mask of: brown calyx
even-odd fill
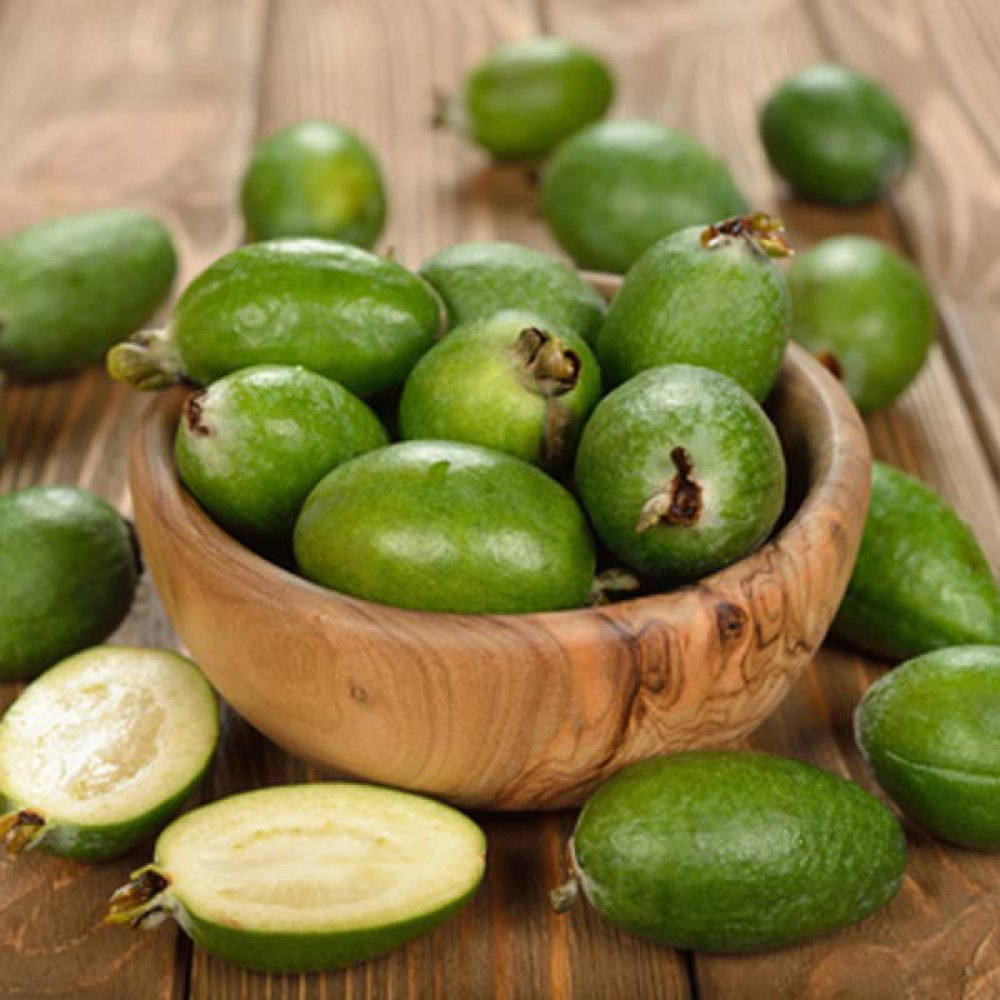
[[[165,875],[151,864],[133,873],[129,882],[115,891],[110,898],[104,920],[108,923],[129,923],[136,927],[142,924],[146,918],[163,909],[158,903],[159,897],[168,888],[170,881]]]
[[[702,233],[700,239],[702,247],[711,249],[737,238],[744,239],[750,248],[768,257],[785,257],[793,255],[794,251],[784,237],[784,225],[780,219],[763,212],[756,212],[749,215],[733,217],[707,227]]]
[[[183,406],[183,418],[191,432],[199,436],[210,436],[211,428],[204,421],[204,403],[205,391],[201,390],[188,397]]]
[[[640,512],[635,529],[637,533],[643,533],[658,524],[686,527],[697,525],[702,509],[702,486],[693,476],[694,469],[692,459],[685,448],[678,446],[671,449],[670,456],[676,471],[670,482],[647,499]]]
[[[828,370],[838,381],[842,381],[843,377],[843,368],[837,356],[831,350],[822,350],[815,354],[816,360]]]
[[[20,809],[0,817],[0,838],[9,857],[13,858],[35,845],[44,833],[46,822],[43,816],[33,809]]]
[[[514,346],[514,352],[528,384],[532,390],[545,397],[562,395],[572,390],[578,382],[581,365],[580,357],[575,351],[565,347],[558,338],[536,327],[528,327],[521,331]]]

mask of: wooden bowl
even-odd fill
[[[780,431],[792,479],[793,508],[771,541],[738,563],[684,588],[594,608],[522,615],[461,615],[408,611],[354,599],[312,584],[256,556],[215,525],[177,481],[171,445],[182,396],[175,392],[156,399],[141,419],[131,455],[130,476],[142,549],[172,623],[211,682],[237,711],[283,748],[343,774],[425,792],[468,806],[501,809],[553,808],[579,804],[594,786],[629,762],[661,752],[731,743],[747,735],[777,706],[822,641],[841,598],[856,556],[868,501],[871,456],[859,415],[838,383],[802,350],[792,344],[768,408]],[[594,285],[610,293],[615,284],[595,279]]]

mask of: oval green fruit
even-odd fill
[[[505,452],[558,473],[570,466],[583,423],[601,395],[601,378],[597,362],[584,340],[569,331],[557,331],[531,312],[505,311],[487,319],[460,326],[432,348],[416,365],[405,385],[400,405],[400,428],[403,439],[431,439],[464,441]]]
[[[119,856],[158,830],[183,805],[202,777],[214,752],[219,732],[218,706],[211,688],[193,663],[169,651],[108,646],[91,649],[65,660],[27,687],[0,721],[0,801],[8,812],[0,818],[0,833],[10,854],[35,846],[66,857],[93,862]]]
[[[596,351],[607,383],[614,386],[649,368],[676,363],[706,366],[731,377],[759,401],[768,395],[779,373],[790,331],[791,302],[785,278],[769,256],[789,252],[780,237],[780,223],[758,214],[747,218],[738,218],[708,227],[688,227],[656,243],[632,266],[612,303],[598,337]]]
[[[145,324],[168,296],[176,271],[176,255],[170,235],[158,218],[128,208],[78,214],[37,223],[0,240],[0,368],[19,378],[46,378],[70,372],[102,358],[109,347]]]
[[[985,849],[1000,849],[1000,646],[960,646],[935,651],[908,661],[887,673],[869,688],[855,715],[856,739],[878,782],[907,816],[935,835],[961,845]]]
[[[832,635],[874,655],[897,659],[915,656],[948,645],[1000,643],[1000,592],[988,562],[970,529],[943,499],[919,481],[879,461],[873,462],[871,500],[857,561],[843,601],[832,626]]]
[[[240,370],[211,384],[187,399],[175,438],[175,455],[182,481],[219,524],[240,537],[278,541],[290,538],[298,513],[308,493],[326,473],[346,460],[387,444],[388,436],[372,410],[337,383],[300,367],[264,365]]]
[[[386,214],[386,198],[380,169],[372,153],[353,133],[332,122],[318,120],[293,123],[270,136],[257,146],[244,176],[241,191],[242,212],[252,240],[261,240],[282,237],[319,237],[370,248],[381,234]]]
[[[93,494],[70,487],[32,487],[0,497],[0,655],[0,681],[30,678],[64,657],[104,639],[122,621],[131,605],[138,577],[137,553],[129,526],[111,506]]]
[[[543,173],[542,196],[543,210],[560,244],[581,267],[623,274],[651,245],[677,229],[745,213],[749,208],[724,164],[688,136],[660,124],[642,120],[613,120],[592,125],[567,139],[552,156]]]
[[[340,967],[384,953],[445,922],[473,897],[484,872],[486,841],[478,826],[459,812],[433,800],[390,789],[361,784],[317,783],[266,788],[235,795],[187,813],[168,827],[156,841],[155,863],[134,874],[132,882],[113,895],[107,920],[147,926],[169,913],[204,950],[244,967],[271,972],[302,972]]]
[[[935,311],[932,296],[919,271],[879,241],[861,236],[842,236],[823,241],[794,259],[786,274],[793,304],[792,337],[812,352],[839,377],[859,409],[866,413],[889,405],[915,378],[926,358],[935,330]]]
[[[457,245],[437,253],[422,265],[420,273],[435,289],[444,303],[450,327],[488,318],[498,312],[509,309],[524,309],[532,311],[558,327],[571,330],[593,344],[605,313],[604,300],[579,274],[560,260],[539,251],[505,242],[478,242]]]
[[[800,195],[820,201],[849,206],[879,198],[909,166],[913,154],[909,126],[892,97],[875,82],[841,65],[822,64],[806,68],[783,83],[762,107],[759,123],[761,137],[771,165]]]
[[[501,160],[535,157],[548,152],[562,139],[603,116],[613,99],[614,83],[607,65],[592,53],[560,38],[538,37],[500,45],[467,76],[460,100],[442,102],[436,122],[451,126]]]
[[[571,608],[586,603],[595,568],[593,546],[585,518],[572,495],[542,471],[513,457],[477,446],[450,442],[413,441],[396,444],[345,463],[327,475],[311,493],[295,526],[295,555],[304,576],[344,593],[403,608],[466,613],[513,613]]]
[[[183,379],[205,384],[254,364],[297,364],[337,381],[356,395],[367,396],[402,383],[417,359],[432,345],[439,323],[439,308],[433,294],[422,281],[399,264],[346,244],[310,239],[271,241],[247,245],[220,258],[189,285],[178,302],[165,335],[143,335],[113,349],[107,363],[113,376],[143,388],[161,388]]]
[[[777,947],[854,923],[886,904],[899,890],[906,861],[904,836],[896,819],[877,799],[852,782],[802,762],[760,753],[732,751],[691,751],[632,764],[598,789],[582,808],[570,845],[573,882],[552,895],[557,909],[571,901],[575,884],[606,919],[630,931],[676,947],[712,951],[742,951]]]
[[[606,396],[597,406],[584,429],[575,463],[576,488],[598,535],[612,552],[638,572],[669,584],[688,582],[738,560],[765,540],[782,510],[785,491],[785,463],[776,431],[755,400],[731,379],[709,369],[677,364],[645,371]]]

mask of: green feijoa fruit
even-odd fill
[[[214,752],[219,732],[218,708],[211,688],[193,663],[169,651],[107,646],[90,649],[65,660],[27,687],[0,721],[0,800],[7,813],[0,817],[0,834],[10,855],[34,846],[67,857],[93,862],[119,856],[158,830],[176,813],[199,782]]]
[[[607,65],[594,54],[561,38],[538,37],[500,45],[468,74],[458,99],[442,99],[434,122],[453,128],[501,160],[535,157],[547,153],[561,140],[604,115],[613,98],[614,83]]]
[[[808,67],[784,82],[771,96],[760,111],[759,128],[764,147],[772,166],[800,195],[820,201],[846,205],[868,202],[881,196],[908,167],[913,154],[909,126],[893,98],[875,82],[841,65],[822,64]]]
[[[749,209],[725,165],[690,137],[658,123],[640,120],[613,120],[592,125],[566,140],[555,152],[542,174],[542,208],[559,242],[580,267],[623,274],[653,243],[678,229],[744,213]]]
[[[934,301],[920,272],[879,241],[861,236],[843,236],[825,240],[794,259],[786,274],[793,304],[792,337],[812,352],[838,376],[860,410],[867,412],[886,407],[912,382],[922,366],[935,333]]]
[[[409,440],[351,460],[329,473],[308,497],[295,528],[294,547],[300,570],[309,578],[346,594],[404,608],[465,613],[512,613],[563,609],[586,604],[595,569],[594,551],[586,520],[574,498],[544,472],[514,457],[467,443]]]
[[[1000,646],[957,646],[928,653],[909,661],[888,672],[868,690],[855,715],[856,739],[880,786],[892,797],[907,816],[938,837],[966,846],[985,849],[1000,849]]]
[[[400,428],[403,439],[433,439],[462,441],[502,451],[559,474],[569,466],[584,422],[601,395],[601,379],[597,362],[584,340],[567,330],[558,332],[532,313],[506,310],[487,319],[461,325],[436,345],[420,360],[406,382],[400,405]]]
[[[879,461],[873,462],[871,498],[857,562],[832,628],[833,635],[865,651],[891,659],[902,659],[951,645],[1000,643],[1000,592],[988,562],[968,526],[942,498],[919,481]]]
[[[655,244],[632,266],[612,303],[597,340],[596,350],[607,384],[616,385],[647,369],[677,363],[699,365],[719,371],[738,382],[759,401],[765,398],[776,380],[790,332],[791,302],[785,278],[771,258],[791,252],[781,237],[781,223],[759,213],[753,216],[731,219],[716,225],[687,227]]]
[[[138,558],[130,526],[103,500],[91,493],[69,487],[32,487],[0,497],[0,655],[0,680],[30,679],[60,659],[106,638],[121,622],[131,605],[138,577]]]
[[[721,373],[695,366],[675,365],[646,370],[609,394],[599,403],[585,427],[577,452],[575,475],[577,491],[600,538],[611,551],[636,571],[670,585],[690,581],[738,560],[765,540],[782,510],[785,492],[785,463],[776,431],[760,407],[746,391]]]
[[[222,378],[188,398],[177,430],[174,450],[182,481],[218,523],[240,537],[278,541],[290,538],[299,511],[308,493],[325,474],[342,462],[388,443],[387,433],[372,411],[340,385],[299,366],[262,365],[241,370]]]
[[[898,822],[878,800],[856,784],[808,764],[768,754],[736,751],[690,751],[631,764],[598,789],[583,806],[570,843],[571,881],[551,895],[557,909],[567,908],[579,888],[603,917],[622,928],[676,947],[712,951],[743,951],[778,947],[857,922],[889,902],[899,890],[906,862],[905,841]]]
[[[439,325],[439,304],[426,284],[399,264],[346,244],[314,239],[288,239],[247,245],[220,258],[191,283],[178,301],[167,331],[148,331],[113,349],[107,360],[112,376],[145,389],[158,389],[185,380],[205,384],[252,364],[297,364],[339,382],[355,395],[368,396],[402,383],[415,362],[432,344]]]
[[[381,234],[386,215],[386,196],[378,163],[367,147],[352,133],[333,122],[315,120],[291,124],[267,138],[256,147],[243,179],[241,193],[242,211],[251,239],[258,240],[282,237],[315,236],[370,248]]]
[[[108,348],[146,323],[168,295],[176,272],[176,255],[170,234],[159,220],[146,213],[128,209],[113,209],[74,215],[33,224],[0,241],[0,368],[19,378],[46,378],[70,372],[102,358]]]
[[[345,966],[384,953],[445,922],[473,897],[484,873],[486,840],[479,827],[458,811],[425,797],[364,784],[319,783],[266,788],[235,795],[187,813],[168,827],[156,841],[154,863],[134,873],[132,881],[113,895],[106,920],[150,927],[168,914],[205,950],[241,966],[272,972],[304,972]]]
[[[497,312],[509,309],[526,309],[536,313],[557,326],[574,331],[593,344],[605,313],[604,300],[579,274],[560,260],[536,250],[505,242],[479,242],[462,244],[441,251],[423,264],[419,273],[436,289],[446,308],[449,326],[453,327],[470,321],[488,318]]]

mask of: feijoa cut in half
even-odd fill
[[[476,824],[456,810],[421,796],[363,784],[319,783],[265,788],[229,797],[188,813],[169,826],[156,841],[154,864],[135,872],[131,882],[113,894],[107,920],[149,926],[170,914],[201,947],[238,965],[270,972],[300,972],[345,966],[388,951],[446,921],[474,896],[485,866],[485,836]]]
[[[163,826],[193,791],[212,757],[218,738],[218,707],[210,687],[193,662],[166,650],[104,646],[91,649],[63,661],[25,689],[0,721],[0,797],[6,813],[0,819],[0,836],[11,856],[35,845],[64,857],[93,861],[119,856]]]

